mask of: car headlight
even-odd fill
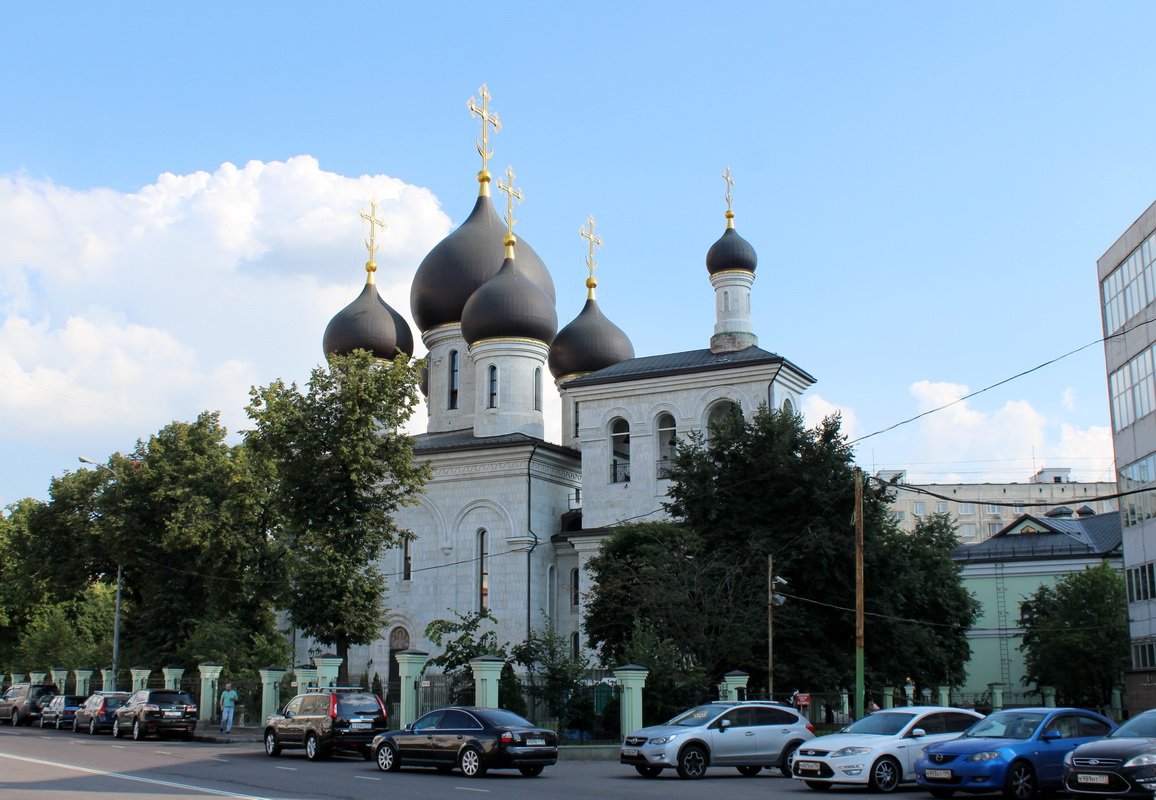
[[[1123,766],[1126,767],[1134,767],[1156,765],[1156,753],[1152,752],[1140,754],[1126,761]]]
[[[1066,766],[1073,766],[1073,758],[1074,750],[1069,750],[1064,757],[1063,762]]]
[[[676,733],[664,736],[650,739],[650,744],[660,745],[665,744],[675,739],[679,735]]]
[[[1000,758],[1000,753],[996,751],[981,751],[973,754],[963,759],[968,762],[986,762],[996,760]]]
[[[869,753],[873,750],[869,747],[855,746],[847,746],[839,749],[831,753],[829,757],[838,758],[856,755],[861,755]]]

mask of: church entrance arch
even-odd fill
[[[389,677],[387,691],[387,699],[396,706],[400,702],[401,688],[399,665],[396,658],[397,654],[409,649],[411,645],[410,633],[404,626],[396,626],[389,634]]]

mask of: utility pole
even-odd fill
[[[773,699],[773,686],[774,682],[773,673],[774,662],[773,657],[773,620],[774,598],[773,554],[768,553],[767,562],[767,574],[768,584],[767,603],[768,625],[768,699]]]
[[[855,570],[856,592],[855,625],[856,646],[855,661],[856,679],[855,692],[855,719],[862,719],[864,714],[865,675],[864,656],[864,619],[865,615],[864,594],[864,530],[863,507],[863,477],[861,468],[855,467]]]

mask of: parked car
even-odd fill
[[[12,685],[0,699],[0,720],[5,720],[14,726],[22,724],[29,724],[35,719],[39,718],[41,712],[40,701],[46,697],[57,693],[56,685],[47,683],[18,683]]]
[[[74,713],[72,729],[75,733],[84,730],[93,735],[100,731],[112,728],[115,712],[125,701],[128,696],[128,692],[113,692],[99,691],[89,696],[78,710]]]
[[[146,689],[133,692],[115,712],[112,727],[113,738],[128,734],[135,740],[139,741],[152,734],[178,734],[190,741],[193,737],[197,722],[197,705],[191,696],[183,691],[167,689]]]
[[[971,710],[936,706],[913,706],[877,711],[854,722],[837,733],[817,737],[798,749],[793,764],[793,775],[814,790],[826,790],[836,784],[865,785],[875,792],[893,792],[901,783],[915,781],[915,763],[927,745],[956,738],[984,716]]]
[[[271,715],[265,724],[263,733],[265,752],[271,756],[278,756],[284,748],[304,748],[306,756],[311,760],[319,760],[337,752],[352,752],[360,754],[367,760],[371,758],[371,743],[376,735],[388,729],[387,713],[379,697],[360,688],[329,688],[309,691],[292,698],[279,713]]]
[[[684,711],[662,725],[647,727],[631,733],[624,738],[620,753],[620,763],[632,765],[642,777],[655,778],[665,769],[675,769],[682,779],[702,778],[709,766],[732,766],[745,776],[755,776],[764,768],[776,767],[786,776],[791,775],[790,762],[797,748],[814,737],[814,728],[804,716],[794,708],[770,701],[716,701]]]
[[[54,695],[49,698],[47,702],[41,704],[40,728],[53,727],[59,731],[62,727],[71,728],[75,713],[85,701],[84,696],[74,695]]]
[[[456,767],[468,778],[481,777],[490,769],[517,769],[525,776],[539,776],[545,767],[556,763],[558,755],[557,736],[554,731],[537,726],[519,715],[504,709],[468,707],[452,707],[431,711],[403,729],[385,732],[375,737],[372,746],[372,754],[380,770],[388,772],[411,766],[433,767],[446,774]]]
[[[1073,708],[1037,708],[1006,709],[992,714],[974,725],[959,738],[930,746],[916,764],[917,782],[935,797],[946,798],[957,792],[978,793],[1001,792],[1010,800],[1028,800],[1041,791],[1060,791],[1063,786],[1063,763],[1065,756],[1077,746],[1106,735],[1117,727],[1112,721],[1094,712]]]
[[[1152,798],[1156,792],[1156,710],[1149,710],[1132,718],[1102,739],[1080,745],[1068,753],[1064,761],[1064,788],[1070,793],[1078,795],[1110,795],[1118,797],[1139,797]]]

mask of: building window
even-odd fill
[[[1110,405],[1114,429],[1117,433],[1153,411],[1156,398],[1156,377],[1153,372],[1153,348],[1148,348],[1134,357],[1121,367],[1109,375]]]
[[[782,406],[782,411],[787,414],[791,415],[795,415],[795,409],[792,401],[789,397],[784,399]]]
[[[448,408],[452,410],[458,408],[458,399],[460,372],[460,357],[457,350],[449,352]]]
[[[962,523],[960,527],[960,535],[962,540],[967,541],[974,541],[976,538],[976,527],[974,523]]]
[[[1018,503],[1013,506],[1013,513],[1018,516],[1023,514],[1025,510],[1025,505]]]
[[[677,447],[676,440],[676,424],[673,416],[668,413],[661,413],[656,420],[657,448],[658,458],[656,474],[659,479],[668,479],[670,475],[670,470],[673,465]]]
[[[611,438],[611,482],[616,483],[630,481],[630,461],[631,457],[630,442],[630,432],[629,423],[621,418],[616,418],[610,425]]]
[[[940,501],[936,503],[936,514],[944,514],[948,513],[948,506],[947,502]]]
[[[1118,471],[1118,490],[1124,492],[1148,487],[1156,478],[1156,452],[1123,467]],[[1156,516],[1156,492],[1142,492],[1121,497],[1121,519],[1123,527],[1130,527]]]
[[[741,409],[737,403],[729,400],[724,400],[713,405],[708,413],[707,424],[707,439],[711,438],[715,429],[724,424],[730,418],[736,418],[741,419]]]
[[[925,502],[917,501],[913,503],[913,514],[918,517],[923,517],[926,513],[926,506]]]
[[[488,557],[488,540],[487,533],[484,529],[477,532],[478,565],[478,611],[483,612],[488,611],[490,607]]]
[[[571,656],[574,661],[578,661],[580,658],[580,640],[578,631],[571,634]]]
[[[492,364],[488,369],[488,394],[487,407],[493,409],[498,407],[498,367]]]
[[[556,599],[556,570],[555,565],[548,565],[546,583],[546,612],[552,626],[556,623],[557,616]]]
[[[988,536],[989,538],[999,533],[1003,526],[1002,523],[996,522],[988,522],[987,525]]]
[[[971,503],[960,503],[959,507],[959,511],[960,515],[973,515],[975,512],[975,504]]]
[[[534,411],[542,411],[542,373],[541,368],[535,368],[534,375],[534,383],[533,387],[534,399]]]
[[[570,603],[572,609],[577,609],[580,604],[579,569],[574,567],[570,573]]]
[[[580,403],[575,400],[573,407],[573,434],[574,438],[578,438],[579,434],[579,423]]]
[[[896,522],[901,523],[905,522],[906,516],[906,512],[901,510],[896,510],[892,512],[893,518]]]
[[[1101,285],[1105,327],[1109,334],[1117,332],[1133,317],[1156,299],[1156,279],[1153,261],[1156,257],[1156,233],[1150,235],[1114,270],[1106,276]]]
[[[991,504],[986,504],[986,513],[989,515],[993,515],[998,516],[1001,512],[1001,508],[999,505]]]
[[[408,537],[403,541],[402,564],[402,581],[410,581],[412,577],[412,564],[411,541]]]

